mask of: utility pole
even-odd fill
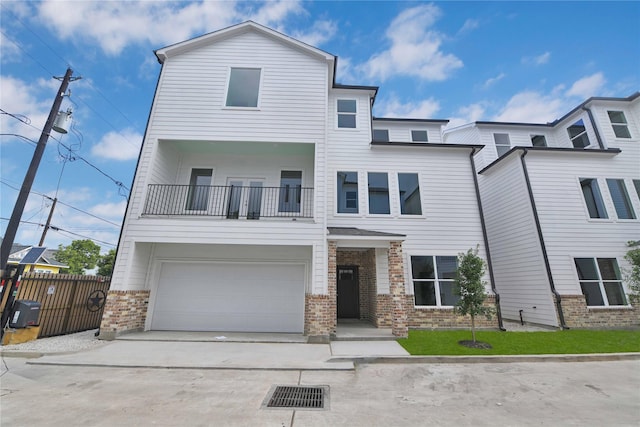
[[[3,239],[0,250],[0,267],[3,277],[6,269],[9,256],[21,219],[36,173],[45,150],[46,145],[62,102],[65,93],[71,80],[73,70],[68,68],[57,93],[50,112],[38,142],[32,159],[26,174]]]
[[[54,198],[53,201],[50,212],[49,214],[38,246],[43,246],[45,238],[45,237],[50,226],[51,221],[55,207],[57,202],[57,198]]]

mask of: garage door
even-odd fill
[[[305,265],[263,263],[162,263],[151,323],[152,330],[204,331],[287,332],[302,333],[304,320],[305,272]]]

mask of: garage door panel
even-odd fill
[[[223,264],[209,263],[162,263],[152,319],[151,328],[157,330],[220,331],[269,332],[302,332],[304,317],[304,285],[305,265],[244,263]]]

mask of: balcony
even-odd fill
[[[271,187],[253,186],[232,186],[177,185],[151,184],[148,189],[143,215],[166,216],[205,216],[226,219],[240,219],[257,220],[263,218],[313,218],[313,188],[308,188],[297,186]]]

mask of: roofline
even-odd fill
[[[292,44],[305,49],[318,56],[322,56],[328,61],[336,61],[336,56],[316,47],[303,42],[285,34],[270,28],[251,20],[247,20],[237,24],[233,25],[192,38],[157,49],[153,51],[157,58],[159,63],[163,63],[168,57],[167,51],[178,49],[182,46],[195,43],[200,39],[204,42],[207,38],[222,37],[228,33],[233,33],[240,30],[244,27],[250,27],[271,35],[278,37]]]
[[[623,151],[619,148],[601,149],[566,148],[560,147],[526,147],[518,146],[512,148],[506,153],[486,166],[477,173],[482,174],[499,163],[504,159],[508,157],[513,153],[518,151],[531,152],[548,152],[571,153],[579,153],[602,154],[617,155]]]
[[[572,115],[579,110],[583,109],[590,103],[597,101],[609,101],[630,102],[640,97],[640,91],[638,91],[629,96],[624,98],[618,97],[591,97],[567,113],[563,116],[550,123],[551,126],[554,126],[563,121]]]
[[[449,123],[449,119],[427,119],[405,118],[401,118],[379,117],[372,117],[372,121],[379,121],[402,122],[417,122],[436,123],[440,123],[444,124]]]
[[[544,124],[542,123],[538,123],[516,122],[503,122],[481,121],[477,121],[473,123],[478,126],[490,125],[509,126],[516,126],[539,127],[550,127],[553,126],[549,123]]]
[[[391,146],[412,147],[435,148],[442,148],[473,149],[479,151],[486,146],[479,144],[449,144],[445,143],[411,142],[390,142],[372,141],[370,144],[373,146]]]

